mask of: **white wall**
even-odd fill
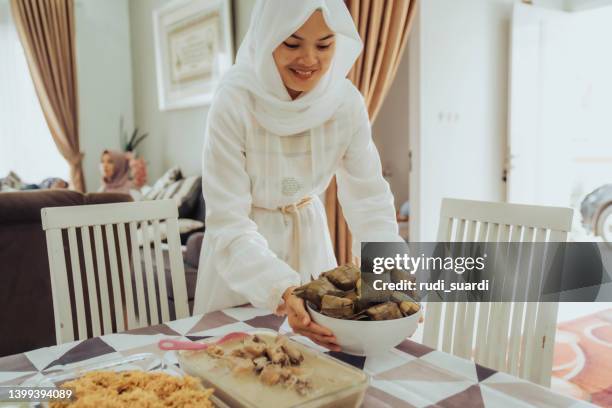
[[[154,0],[148,1],[138,0],[130,2],[130,13],[132,48],[132,56],[135,110],[135,124],[144,131],[149,132],[150,136],[143,142],[141,151],[143,156],[149,164],[149,179],[151,183],[172,165],[177,164],[188,174],[200,172],[198,164],[201,150],[207,107],[202,107],[163,112],[159,111],[158,106],[153,29],[153,10],[166,4],[169,0]]]
[[[408,129],[409,125],[407,110],[409,103],[408,85],[409,77],[408,69],[409,65],[408,52],[405,51],[392,86],[384,101],[372,128],[373,139],[379,151],[383,167],[395,198],[395,203],[397,210],[408,199],[409,185],[409,154],[410,150]]]
[[[100,186],[99,163],[101,152],[106,148],[119,148],[119,120],[123,114],[127,128],[131,128],[133,120],[132,77],[128,0],[77,0],[75,9],[76,27],[77,69],[79,93],[79,110],[81,149],[85,154],[84,169],[87,191],[96,191]]]
[[[421,229],[422,225],[421,208],[421,169],[421,121],[422,87],[420,82],[422,66],[420,62],[421,56],[421,19],[420,12],[417,12],[414,23],[412,32],[409,38],[406,52],[409,64],[408,73],[409,77],[408,88],[408,105],[406,111],[408,118],[409,146],[412,154],[411,158],[409,178],[410,220],[409,224],[409,239],[413,241],[417,241],[422,239]]]
[[[499,201],[504,199],[504,184],[501,182],[507,121],[508,45],[512,0],[471,0],[467,1],[429,0],[421,3],[417,33],[410,45],[417,50],[411,53],[411,70],[414,74],[411,103],[417,104],[409,119],[417,123],[412,138],[419,138],[413,145],[413,156],[419,156],[413,165],[418,165],[414,185],[419,187],[411,189],[412,206],[415,210],[410,236],[414,240],[436,240],[440,205],[442,197],[452,197]]]
[[[235,45],[235,49],[237,53],[237,51],[241,42],[245,35],[249,25],[252,10],[255,4],[255,0],[234,0],[233,3],[234,7],[233,10],[235,37],[234,35]]]
[[[566,0],[566,10],[571,11],[579,11],[596,8],[608,6],[612,5],[612,0]]]
[[[153,181],[171,166],[179,165],[186,175],[201,174],[201,155],[208,106],[162,112],[158,108],[158,104],[155,62],[155,52],[153,34],[153,11],[169,2],[168,0],[132,0],[129,5],[133,54],[132,59],[134,87],[135,122],[142,130],[150,133],[149,138],[143,143],[141,152],[149,164],[149,180]],[[234,18],[237,23],[237,35],[240,40],[247,28],[252,4],[251,0],[234,1]]]
[[[509,37],[513,3],[520,0],[428,0],[421,2],[417,23],[410,43],[409,72],[409,99],[410,143],[413,154],[413,171],[410,182],[411,211],[411,239],[425,241],[436,239],[440,205],[442,197],[450,197],[497,201],[505,200],[505,185],[502,181],[507,136]],[[535,4],[548,8],[563,9],[567,7],[567,0],[534,0]]]

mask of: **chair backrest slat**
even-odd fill
[[[45,208],[41,212],[48,245],[56,332],[56,338],[58,343],[130,329],[168,321],[171,315],[162,237],[162,221],[166,227],[170,273],[176,319],[189,316],[185,276],[177,221],[178,211],[174,200],[159,201]],[[67,248],[69,252],[72,285],[70,285],[64,252]],[[64,243],[64,230],[68,239]],[[78,326],[73,328],[73,318]],[[92,329],[88,334],[88,323]],[[79,234],[81,245],[79,249]]]
[[[520,368],[520,376],[533,381],[536,377],[533,373],[538,372],[538,368],[534,363],[535,358],[539,354],[537,337],[535,336],[524,336],[521,347],[524,355],[523,364]],[[536,294],[540,289],[540,284],[534,281],[540,276],[543,260],[543,255],[542,251],[534,251],[530,268],[529,278],[530,284],[528,290],[530,296]],[[525,332],[531,333],[535,333],[537,322],[537,316],[540,303],[534,302],[527,302],[525,313]],[[540,228],[534,228],[533,237],[534,235],[534,243],[542,243],[546,241],[547,230]]]
[[[91,245],[89,226],[84,226],[80,228],[85,262],[90,311],[90,316],[93,336],[101,336],[101,331],[98,297],[96,287],[97,289]]]
[[[471,358],[472,352],[472,347],[476,350],[474,358],[481,361],[483,357],[478,355],[479,350],[484,350],[484,342],[486,342],[486,325],[488,312],[488,308],[485,310],[484,306],[489,304],[482,303],[479,308],[474,302],[470,302],[470,312],[469,317],[473,317],[469,329],[472,333],[473,339],[468,345],[469,349],[463,355],[464,358]],[[486,242],[489,231],[489,223],[485,221],[477,221],[479,225],[478,230],[478,234],[476,242]],[[466,327],[466,332],[468,331],[468,327]]]
[[[150,227],[147,221],[143,221],[140,225],[140,230],[142,233],[144,265],[145,265],[145,273],[147,293],[149,312],[149,318],[152,324],[159,324],[159,317],[157,305],[156,284],[153,269],[152,257],[151,250]]]
[[[438,230],[437,240],[440,242],[448,242],[452,241],[453,226],[454,222],[452,217],[441,216],[440,221],[440,226]],[[439,344],[440,340],[440,325],[427,324],[424,326],[423,337],[424,343],[429,344],[436,348],[441,347]],[[443,304],[438,302],[432,302],[427,305],[427,309],[426,311],[428,319],[432,319],[439,322],[442,317],[442,308]]]
[[[96,257],[98,285],[102,315],[102,320],[103,334],[108,334],[112,333],[112,324],[110,308],[110,301],[107,278],[106,264],[105,259],[104,244],[100,225],[93,225],[94,235],[94,245]]]
[[[58,273],[51,276],[51,282],[52,298],[55,315],[55,324],[56,338],[67,339],[64,341],[70,341],[74,340],[73,326],[70,301],[68,295],[68,284],[64,250],[62,243],[62,234],[60,230],[46,231],[48,255],[50,268],[57,269]]]
[[[551,302],[449,302],[431,302],[427,304],[423,341],[428,345],[465,358],[473,358],[477,362],[495,369],[511,373],[543,385],[549,385],[550,380],[558,304]],[[544,268],[542,250],[533,251],[534,243],[564,242],[571,225],[573,210],[569,208],[536,206],[451,199],[444,199],[441,207],[438,242],[468,242],[472,241],[498,243],[495,247],[487,244],[485,250],[496,274],[491,277],[491,300],[503,294],[540,294]]]
[[[136,286],[136,290],[139,320],[139,327],[143,327],[147,326],[147,317],[146,298],[144,290],[143,275],[140,251],[137,238],[137,231],[138,231],[136,222],[133,221],[129,223],[132,249],[132,254]]]
[[[536,338],[541,339],[540,347],[542,358],[540,366],[540,372],[533,374],[533,381],[542,384],[550,385],[550,375],[553,363],[554,345],[558,312],[558,304],[553,302],[541,302],[539,308],[538,319],[536,323]],[[548,242],[562,242],[566,241],[567,235],[567,231],[555,230],[549,230]]]
[[[468,225],[467,226],[467,232],[465,240],[465,242],[472,242],[476,241],[476,235],[478,224],[478,222],[474,220],[467,220]]]
[[[113,224],[106,224],[104,230],[107,242],[107,249],[109,257],[109,267],[111,272],[112,290],[113,296],[114,314],[116,325],[116,331],[125,331],[126,329],[123,311],[123,301],[121,291],[121,286],[119,276],[119,270],[117,260],[116,247],[115,242]]]
[[[491,308],[492,304],[488,302],[484,302],[479,304],[478,319],[478,323],[476,331],[475,357],[476,361],[484,363],[488,357],[486,353],[490,341],[489,334],[489,328]],[[479,238],[479,242],[496,242],[498,238],[499,224],[485,221],[481,221],[481,232]],[[489,246],[484,247],[488,250]]]
[[[454,325],[453,338],[457,339],[453,346],[453,353],[458,356],[465,358],[470,358],[473,343],[475,304],[471,302],[458,302],[456,308],[457,308],[455,324]],[[477,235],[478,221],[472,220],[464,220],[466,227],[466,232],[461,242],[473,242],[477,241]],[[461,233],[457,236],[461,237]]]
[[[120,257],[122,268],[122,273],[125,297],[127,320],[127,327],[138,327],[134,305],[133,289],[132,284],[132,275],[129,260],[129,253],[125,230],[126,224],[120,222],[117,226],[120,253]]]
[[[456,302],[446,302],[443,304],[444,316],[444,327],[445,329],[442,344],[442,351],[449,353],[453,353],[452,352],[453,328],[455,316],[456,308]]]
[[[512,312],[512,303],[502,301],[499,305],[499,315],[494,317],[500,324],[496,336],[499,340],[498,352],[494,354],[494,366],[504,370],[507,363],[507,354],[509,345],[510,327],[510,320]],[[500,277],[505,289],[508,287],[514,288],[516,285],[516,279],[518,264],[517,262],[519,254],[515,252],[516,246],[509,246],[506,251],[507,268],[504,268],[504,275]],[[518,225],[508,226],[508,242],[517,244],[516,243],[520,242],[521,236],[522,226]]]
[[[75,305],[77,314],[78,330],[78,334],[80,338],[87,337],[87,332],[84,300],[79,256],[77,236],[75,227],[70,227],[68,230],[68,234],[71,264],[73,286],[75,295]]]
[[[187,300],[187,293],[184,275],[184,268],[181,253],[181,244],[177,218],[173,218],[166,221],[167,241],[169,249],[171,274],[175,307],[176,318],[179,319],[187,317],[190,315],[189,306]],[[183,302],[179,301],[177,303],[176,299],[186,299]]]
[[[153,232],[154,250],[156,262],[157,276],[159,291],[162,321],[168,321],[170,318],[169,312],[168,297],[163,294],[167,294],[167,289],[166,284],[164,262],[161,246],[161,237],[160,224],[158,220],[153,220]]]
[[[527,306],[526,302],[515,302],[511,323],[508,356],[508,372],[513,375],[520,375],[519,368],[519,359],[522,354],[523,341],[522,336],[523,324]],[[530,268],[530,263],[533,245],[534,231],[534,227],[523,227],[522,232],[520,249],[520,257],[518,263],[517,272],[515,275],[515,283],[517,296],[523,297],[527,295],[529,277],[531,273]],[[530,332],[525,329],[528,334]]]
[[[457,227],[454,239],[453,241],[456,242],[464,242],[465,235],[466,229],[466,225],[467,221],[463,219],[459,219],[461,220],[458,220]]]

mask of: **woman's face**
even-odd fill
[[[273,53],[274,60],[284,84],[293,100],[302,93],[312,90],[328,70],[331,64],[335,50],[335,35],[327,25],[321,11],[315,11],[299,29],[276,48]]]
[[[114,163],[111,157],[108,153],[104,153],[102,157],[101,164],[101,168],[103,177],[107,179],[111,178],[114,172]]]

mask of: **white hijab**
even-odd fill
[[[349,93],[352,85],[346,77],[361,52],[363,46],[350,14],[342,0],[258,0],[253,11],[248,31],[238,51],[236,62],[222,79],[220,89],[225,84],[246,89],[252,94],[255,100],[253,113],[260,125],[269,131],[281,136],[293,135],[321,125],[331,117]],[[334,58],[329,70],[314,89],[299,96],[296,100],[292,100],[285,87],[273,59],[273,51],[282,42],[301,27],[316,10],[321,10],[327,24],[336,35],[336,48]]]

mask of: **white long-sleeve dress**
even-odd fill
[[[380,158],[371,136],[371,129],[366,108],[360,93],[355,89],[330,119],[320,126],[299,134],[284,136],[272,134],[257,123],[249,108],[253,101],[248,92],[242,89],[226,86],[218,91],[209,114],[203,156],[203,190],[206,206],[206,227],[201,254],[196,292],[194,313],[203,313],[248,303],[274,311],[282,302],[281,295],[287,287],[304,283],[336,265],[327,224],[324,206],[318,196],[326,189],[333,175],[337,177],[339,200],[353,237],[353,252],[358,255],[361,241],[400,241],[392,196],[389,186],[382,176]],[[280,211],[279,207],[295,204],[308,197],[312,198],[311,202],[299,210],[299,254],[293,253],[297,250],[293,237],[296,218]],[[299,257],[299,267],[294,263]]]

